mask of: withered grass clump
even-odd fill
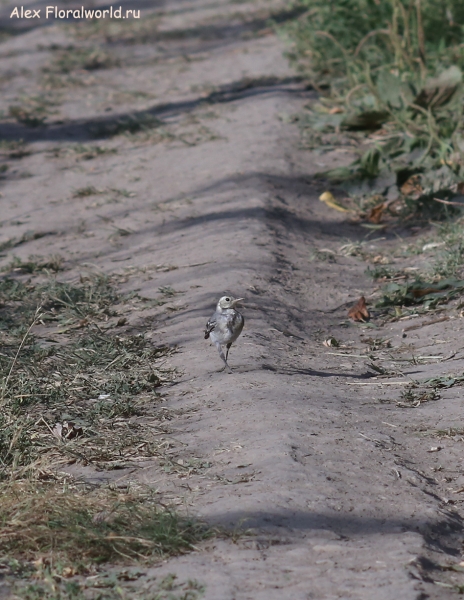
[[[72,490],[55,485],[45,486],[39,489],[29,482],[0,485],[2,501],[0,505],[0,543],[2,555],[26,562],[39,561],[43,564],[64,566],[72,565],[75,572],[84,571],[91,563],[116,562],[132,562],[181,553],[191,550],[195,543],[208,536],[204,524],[182,517],[172,511],[160,508],[149,494],[118,494],[107,489],[88,492]]]
[[[28,127],[36,127],[44,125],[48,117],[57,113],[57,107],[60,103],[60,97],[56,94],[52,94],[45,92],[35,96],[23,96],[19,98],[20,104],[9,106],[9,116],[13,118],[18,122]],[[24,145],[16,143],[16,149],[14,144],[9,143],[11,150],[8,154],[12,158],[20,158],[25,155]],[[5,149],[5,144],[2,144]]]
[[[43,257],[30,256],[27,260],[20,259],[19,257],[14,257],[12,261],[8,266],[3,269],[6,271],[22,273],[28,273],[32,274],[41,271],[46,271],[57,272],[62,270],[64,260],[62,256],[56,254],[45,258]]]
[[[169,136],[166,131],[162,128],[163,123],[148,112],[141,112],[143,113],[133,114],[103,121],[92,126],[91,133],[96,137],[111,137],[121,135],[150,134],[153,130],[162,129],[161,137]]]
[[[104,320],[112,314],[111,307],[118,302],[118,296],[108,277],[101,276],[92,276],[82,277],[75,284],[60,282],[53,278],[39,282],[34,282],[12,277],[8,274],[0,279],[0,334],[12,336],[11,342],[13,346],[31,323],[35,312],[40,306],[42,314],[41,321],[47,324],[58,323],[75,324],[80,319],[86,319],[95,323]],[[45,264],[44,258],[34,257],[35,264]]]
[[[65,146],[58,146],[50,150],[50,156],[54,158],[62,158],[71,157],[78,161],[96,159],[94,158],[116,154],[118,152],[117,148],[108,148],[96,145],[72,144]]]
[[[29,155],[32,152],[27,147],[23,140],[0,140],[0,157],[4,158],[13,159],[19,159]]]
[[[97,19],[91,20],[85,20],[70,28],[70,31],[77,40],[94,40],[97,42],[111,44],[139,44],[157,42],[159,37],[158,28],[160,20],[160,16],[156,14],[146,14],[142,20],[133,20],[129,19],[124,21]]]
[[[67,74],[81,70],[92,71],[100,69],[107,69],[119,65],[119,60],[112,54],[99,47],[77,47],[72,46],[56,51],[50,64],[43,71],[51,73]]]

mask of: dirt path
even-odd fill
[[[464,583],[460,573],[443,572],[435,566],[461,562],[461,500],[454,492],[462,487],[460,444],[436,439],[433,432],[460,425],[459,388],[450,388],[440,399],[409,410],[396,405],[405,382],[463,369],[461,319],[412,330],[405,341],[402,322],[371,330],[347,324],[345,304],[373,291],[362,260],[339,251],[342,246],[361,243],[365,233],[317,200],[321,191],[311,177],[323,166],[341,164],[348,156],[336,151],[323,158],[299,149],[299,131],[282,118],[300,110],[312,95],[295,76],[282,55],[283,47],[265,20],[279,2],[145,2],[142,20],[155,13],[157,35],[146,43],[114,44],[121,63],[110,68],[77,74],[81,84],[53,90],[62,97],[46,128],[29,129],[9,118],[0,125],[0,136],[10,140],[24,138],[33,154],[9,161],[2,183],[1,239],[27,239],[2,259],[58,253],[65,257],[70,278],[86,267],[126,275],[125,287],[151,299],[166,295],[166,304],[130,314],[123,331],[150,331],[154,342],[179,346],[171,362],[183,375],[165,394],[165,406],[174,413],[173,454],[181,464],[202,464],[194,473],[165,474],[155,462],[117,475],[84,470],[88,479],[143,482],[157,487],[165,500],[185,505],[192,513],[229,530],[252,529],[254,534],[215,539],[192,553],[148,570],[138,583],[149,589],[153,580],[168,572],[203,583],[207,600],[447,598],[451,589],[432,582]],[[12,75],[19,67],[36,74],[68,40],[63,24],[35,27],[3,42],[1,52],[4,74],[3,110],[22,98],[36,95],[38,82],[27,73]],[[233,375],[215,372],[221,366],[216,351],[201,338],[203,325],[223,291],[245,297],[246,330],[230,354]],[[390,365],[408,343],[411,355],[455,354],[452,361],[408,364],[397,377],[376,378],[365,352],[368,338],[390,338],[392,347],[371,350],[382,365]],[[163,123],[144,137],[91,138],[88,127],[101,127],[126,114],[152,115]],[[370,254],[389,251],[395,242],[387,238],[364,242]],[[77,160],[84,146],[101,148],[91,160]],[[344,349],[327,348],[321,343],[331,335],[344,343]],[[335,261],[321,260],[324,248],[334,253]],[[5,3],[3,24],[13,3]],[[49,233],[35,239],[26,232]]]

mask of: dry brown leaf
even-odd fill
[[[334,114],[339,114],[344,112],[344,109],[340,107],[334,107],[329,110],[329,114],[333,115]]]
[[[420,175],[413,175],[401,186],[400,190],[403,195],[408,196],[419,196],[423,193],[423,189],[420,183]]]
[[[372,260],[373,263],[376,264],[389,264],[389,260],[387,257],[380,255],[376,255]]]
[[[437,293],[443,290],[436,288],[429,287],[431,288],[428,288],[412,290],[411,291],[411,292],[414,298],[421,298],[429,294],[433,293]]]
[[[367,220],[372,223],[377,224],[381,221],[385,207],[385,203],[382,203],[372,208],[367,215]]]
[[[368,310],[366,305],[366,301],[363,295],[354,306],[350,309],[348,313],[348,317],[355,321],[365,322],[370,319],[370,314]]]

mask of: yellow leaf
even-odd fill
[[[328,206],[332,208],[341,212],[348,212],[350,211],[346,208],[337,203],[334,197],[331,192],[325,191],[319,198],[319,200],[323,202]]]

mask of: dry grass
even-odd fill
[[[100,123],[92,126],[91,133],[96,137],[112,137],[123,134],[130,135],[143,133],[145,134],[150,133],[162,126],[162,122],[158,119],[148,113],[141,113],[139,114],[126,116]],[[166,134],[164,133],[159,135],[163,140]]]
[[[91,145],[75,144],[62,147],[62,146],[54,148],[50,151],[50,155],[54,158],[65,158],[69,157],[75,159],[76,161],[91,160],[103,156],[112,155],[116,154],[118,150],[115,148],[107,148],[96,145]]]
[[[85,572],[89,565],[107,562],[132,562],[181,553],[192,549],[195,543],[207,535],[205,527],[166,509],[161,509],[150,493],[131,493],[124,495],[108,490],[84,491],[54,484],[40,488],[29,482],[3,484],[1,488],[2,502],[0,508],[0,535],[2,555],[30,562],[35,561],[49,565],[72,566],[76,573]]]
[[[70,30],[77,40],[90,40],[112,44],[116,43],[121,44],[148,43],[155,42],[158,31],[159,22],[161,17],[158,15],[144,15],[144,19],[134,20],[129,19],[124,21],[98,19],[91,21],[84,21],[70,28]]]
[[[47,573],[42,581],[24,586],[18,586],[10,600],[40,600],[44,598],[48,600],[121,600],[121,598],[131,598],[131,600],[196,600],[204,594],[204,586],[196,580],[179,581],[176,575],[172,573],[157,581],[150,579],[148,583],[137,585],[137,580],[144,574],[137,570],[123,569],[101,576],[92,576],[80,582],[73,579],[69,581],[56,575],[52,576]],[[129,589],[121,587],[128,582],[133,582]]]
[[[31,152],[27,147],[23,140],[15,140],[11,141],[7,140],[0,140],[0,157],[10,159],[19,159],[30,154]]]
[[[87,186],[85,187],[79,188],[74,190],[73,193],[73,197],[75,198],[92,196],[93,195],[97,195],[103,193],[103,190],[98,189],[93,186]]]
[[[157,399],[157,389],[163,382],[171,380],[174,374],[161,366],[161,362],[171,351],[165,347],[155,347],[142,335],[111,335],[102,322],[119,315],[113,306],[122,300],[105,277],[91,277],[73,285],[58,282],[52,278],[39,285],[7,278],[0,282],[1,317],[4,329],[0,331],[2,350],[0,357],[0,373],[3,379],[1,401],[4,409],[1,416],[0,459],[6,468],[2,477],[19,477],[37,463],[55,465],[79,461],[85,464],[94,464],[100,468],[119,468],[128,462],[160,455],[165,443],[155,428],[160,418],[152,411],[148,416],[147,406],[153,407]],[[33,333],[38,324],[47,329],[48,343],[36,337]],[[64,333],[67,339],[64,344],[60,339]]]
[[[162,364],[172,350],[165,347],[156,347],[142,335],[117,334],[112,329],[126,321],[118,317],[128,299],[118,294],[110,278],[92,274],[73,283],[60,282],[49,275],[36,280],[27,280],[14,269],[0,280],[0,466],[0,566],[15,580],[48,573],[47,583],[25,585],[19,582],[18,598],[92,598],[75,578],[89,571],[90,566],[108,562],[136,562],[188,551],[208,534],[204,526],[159,505],[154,492],[147,489],[135,489],[122,495],[107,487],[92,489],[60,471],[71,464],[90,465],[95,469],[108,471],[139,464],[156,456],[164,466],[166,450],[173,444],[166,437],[166,411],[157,408],[159,387],[176,375]],[[66,585],[57,584],[64,570],[71,579]]]
[[[44,257],[31,255],[27,260],[20,259],[19,257],[14,257],[10,264],[3,269],[4,271],[20,273],[30,273],[30,274],[42,271],[49,271],[55,273],[63,269],[63,264],[64,260],[62,256],[55,254],[48,257]]]
[[[37,600],[45,598],[52,600],[95,600],[129,598],[140,600],[194,600],[202,596],[203,588],[197,581],[176,581],[176,575],[169,575],[158,581],[149,580],[145,585],[137,580],[143,573],[140,568],[172,555],[182,554],[195,548],[197,543],[211,536],[213,532],[203,524],[160,506],[151,490],[136,490],[123,494],[104,488],[90,490],[63,482],[45,483],[39,487],[36,482],[23,481],[0,485],[2,503],[0,507],[0,567],[5,583],[12,585],[11,600]]]
[[[51,94],[47,92],[43,92],[35,96],[23,96],[19,98],[19,104],[9,106],[9,116],[13,118],[18,122],[28,127],[37,127],[45,124],[46,119],[50,116],[57,113],[57,107],[60,103],[60,97],[55,94]],[[21,157],[25,154],[19,145],[16,153],[16,157]]]
[[[73,72],[82,70],[91,71],[101,69],[107,69],[119,65],[118,59],[103,49],[98,47],[78,47],[70,46],[70,47],[59,50],[54,54],[51,63],[43,70],[47,73],[58,74],[69,74]]]

